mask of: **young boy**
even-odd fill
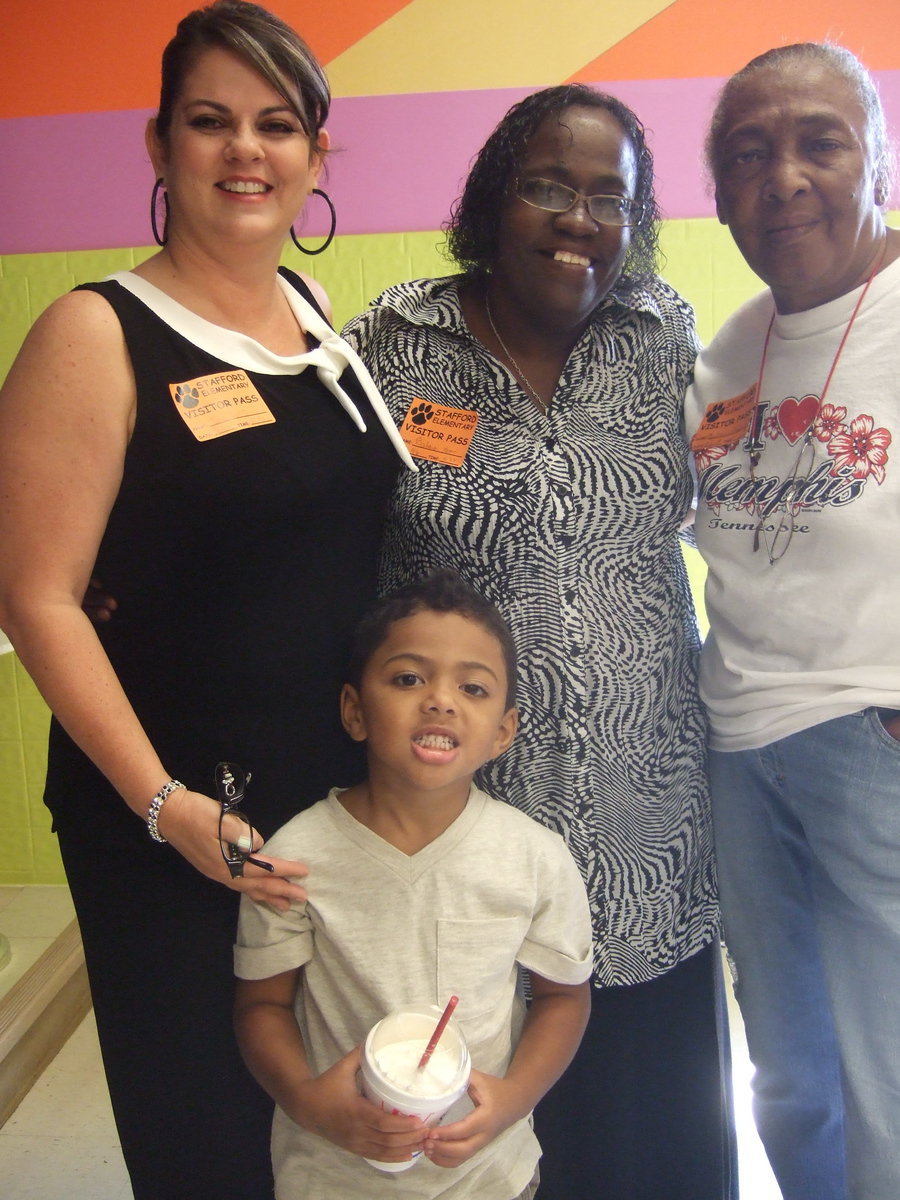
[[[342,720],[351,738],[367,742],[369,780],[325,799],[287,823],[268,843],[265,852],[308,862],[307,901],[282,913],[243,898],[235,960],[238,985],[235,1026],[247,1065],[278,1104],[272,1133],[277,1200],[373,1200],[383,1197],[510,1199],[533,1196],[539,1153],[528,1114],[571,1061],[590,1010],[591,928],[583,881],[561,838],[472,785],[477,768],[506,749],[516,732],[515,651],[509,631],[496,609],[451,571],[441,571],[386,598],[359,627],[350,679],[341,696]],[[411,1003],[445,1005],[452,993],[460,996],[455,1015],[467,1039],[473,1065],[469,1093],[435,1129],[414,1118],[385,1113],[360,1095],[356,1081],[360,1047],[370,1027],[390,1011]],[[421,1148],[425,1154],[411,1170],[384,1174],[363,1160],[404,1161]],[[520,966],[530,974],[532,995],[527,1014],[517,982]]]

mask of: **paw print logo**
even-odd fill
[[[177,386],[175,400],[186,408],[194,408],[200,401],[200,396],[198,388],[182,384]]]
[[[431,405],[425,402],[422,402],[411,409],[410,414],[410,419],[412,423],[418,426],[424,425],[429,421],[433,414],[433,409]]]
[[[725,404],[717,403],[709,406],[706,415],[706,420],[707,424],[713,424],[719,420],[725,412]]]

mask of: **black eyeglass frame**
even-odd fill
[[[581,200],[585,201],[587,211],[592,220],[599,224],[622,228],[632,228],[640,224],[644,213],[644,205],[631,198],[612,194],[600,193],[588,195],[556,180],[552,180],[541,177],[517,178],[515,182],[515,195],[523,202],[534,208],[559,215],[569,212]],[[556,208],[535,202],[522,194],[523,187],[530,183],[540,183],[549,185],[571,195],[571,202],[563,208]],[[626,219],[620,222],[596,216],[590,207],[593,200],[612,200],[627,206]]]
[[[230,840],[223,830],[223,822],[226,815],[233,815],[243,822],[249,832],[252,828],[249,818],[238,808],[243,802],[246,788],[252,777],[251,772],[246,772],[234,763],[221,762],[216,766],[215,777],[216,794],[220,805],[218,836],[221,852],[232,878],[242,878],[245,864],[249,862],[271,873],[274,865],[253,857],[252,851],[246,851]]]

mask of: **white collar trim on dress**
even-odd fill
[[[107,277],[130,292],[176,332],[204,351],[234,366],[262,374],[279,375],[297,374],[309,366],[314,367],[321,382],[336,398],[361,431],[366,432],[366,426],[355,404],[340,384],[339,379],[345,368],[351,368],[366,393],[374,411],[404,464],[411,470],[418,470],[369,372],[352,347],[338,335],[317,311],[279,273],[277,281],[302,329],[318,341],[318,346],[299,355],[279,356],[248,335],[216,325],[192,312],[153,284],[129,271],[121,271]]]

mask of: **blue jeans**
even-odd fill
[[[896,1200],[900,1195],[900,743],[886,731],[875,708],[825,722],[757,750],[710,754],[714,822],[725,939],[738,971],[737,991],[754,1066],[754,1107],[758,1128],[785,1200]]]

